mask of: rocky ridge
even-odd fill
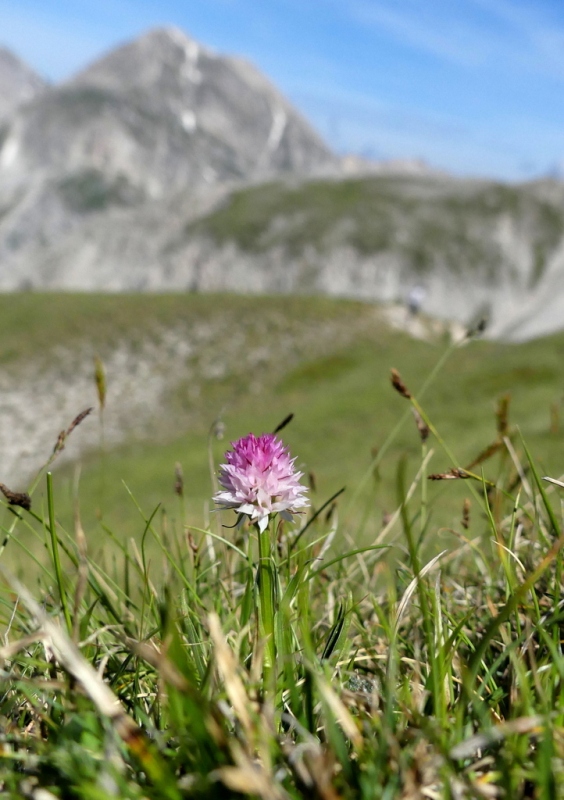
[[[20,59],[10,51],[0,46],[0,128],[6,123],[19,107],[40,95],[47,86],[46,82]]]

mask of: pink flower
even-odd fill
[[[232,444],[232,450],[226,452],[225,456],[227,463],[220,467],[218,479],[223,491],[217,492],[213,499],[221,507],[235,510],[240,514],[247,515],[251,522],[256,522],[261,532],[266,529],[271,514],[279,513],[284,520],[292,521],[292,515],[309,505],[309,501],[303,495],[307,490],[299,481],[303,474],[295,471],[294,464],[295,459],[291,459],[287,447],[273,434],[264,434],[257,437],[251,433]]]

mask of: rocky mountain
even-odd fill
[[[109,54],[67,82],[49,89],[14,113],[0,140],[0,289],[69,286],[127,289],[131,281],[126,264],[128,252],[144,251],[147,213],[151,218],[150,228],[167,228],[166,207],[202,211],[229,186],[283,174],[303,175],[335,169],[339,161],[296,110],[253,66],[240,59],[216,55],[176,29],[154,30]],[[115,274],[115,264],[104,261],[108,238],[124,265],[124,272]],[[94,272],[85,281],[81,265]],[[133,285],[144,283],[135,275]]]
[[[0,127],[8,121],[10,117],[20,105],[30,101],[42,92],[46,87],[46,82],[14,54],[5,48],[0,46]]]
[[[116,203],[128,204],[230,180],[260,179],[283,172],[307,173],[334,164],[336,160],[324,143],[283,97],[253,66],[239,59],[215,55],[176,29],[154,30],[135,41],[117,49],[64,84],[54,88],[18,114],[11,127],[2,151],[3,180],[44,176],[63,183],[63,195],[79,186],[86,192],[97,182],[111,188]]]
[[[100,291],[232,291],[244,293],[316,293],[387,302],[404,302],[411,287],[420,286],[423,312],[467,324],[483,313],[490,319],[490,336],[518,339],[546,333],[564,326],[564,184],[553,179],[513,187],[483,180],[457,179],[410,161],[381,165],[336,157],[298,113],[256,69],[240,59],[217,55],[176,29],[155,30],[105,56],[63,85],[48,88],[13,112],[0,140],[0,290],[49,289]]]

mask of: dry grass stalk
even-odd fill
[[[190,687],[187,681],[177,668],[163,652],[159,651],[153,643],[141,642],[125,636],[124,642],[131,651],[156,669],[163,680],[179,691],[185,693],[189,691]]]
[[[341,699],[327,682],[319,676],[316,676],[316,683],[320,694],[332,712],[345,734],[351,741],[357,750],[361,750],[363,746],[363,739],[358,726],[353,717]]]
[[[242,681],[237,671],[237,662],[223,634],[218,616],[213,612],[208,618],[208,622],[211,639],[214,645],[216,665],[225,685],[226,691],[234,711],[245,732],[248,741],[253,741],[253,728],[249,710],[250,702]]]
[[[145,761],[149,757],[148,746],[145,735],[131,717],[125,712],[118,699],[96,671],[84,658],[76,645],[46,613],[29,592],[16,578],[0,566],[0,574],[18,595],[22,602],[39,624],[41,638],[45,639],[58,663],[78,682],[101,714],[109,719],[120,737],[138,757]]]
[[[496,725],[485,731],[475,734],[451,749],[449,756],[457,760],[471,757],[478,751],[493,744],[501,742],[507,737],[518,734],[531,734],[540,735],[543,730],[545,720],[539,714],[527,717],[522,717]]]
[[[3,666],[5,661],[9,661],[20,652],[28,648],[37,642],[41,637],[40,633],[35,632],[18,640],[7,644],[0,648],[0,666]]]

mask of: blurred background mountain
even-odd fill
[[[489,320],[489,336],[522,339],[560,329],[564,315],[564,185],[550,178],[518,186],[479,179],[455,178],[413,159],[378,162],[353,156],[338,157],[284,97],[257,69],[242,59],[217,55],[175,28],[156,29],[119,48],[59,85],[48,86],[25,65],[5,52],[0,60],[0,107],[3,111],[0,158],[0,290],[45,289],[120,291],[218,291],[322,294],[373,301],[402,302],[410,287],[422,285],[423,309],[430,315],[466,323],[485,313]]]

